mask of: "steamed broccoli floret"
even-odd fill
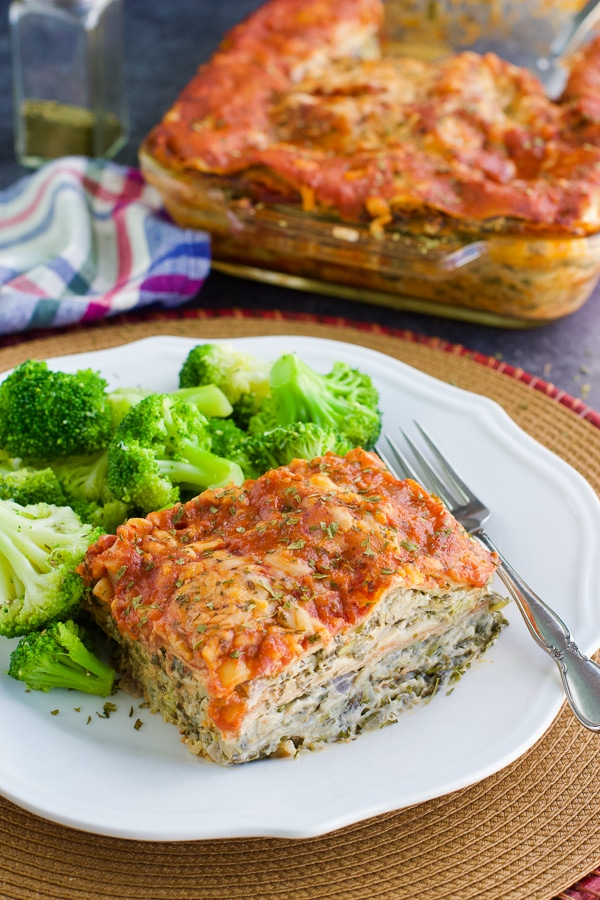
[[[50,370],[46,362],[30,360],[18,366],[0,385],[0,446],[9,453],[29,461],[83,453],[90,453],[107,445],[112,432],[111,412],[106,393],[106,381],[96,372],[89,369],[70,374]]]
[[[113,499],[101,505],[90,504],[84,511],[83,520],[108,533],[116,533],[117,528],[127,520],[132,513],[132,511],[128,504],[118,499]]]
[[[233,404],[232,420],[243,430],[247,430],[251,419],[259,410],[263,401],[257,400],[256,396],[249,393],[241,395],[240,399]]]
[[[108,397],[112,415],[112,422],[113,430],[115,430],[129,410],[143,399],[151,394],[153,391],[138,387],[122,387],[111,392]]]
[[[224,419],[209,418],[207,422],[207,429],[211,437],[211,451],[221,457],[237,463],[241,468],[246,478],[256,478],[258,474],[251,463],[246,450],[248,433],[236,425],[232,418]]]
[[[280,427],[285,427],[282,421],[277,400],[272,394],[265,398],[260,406],[258,411],[251,416],[248,422],[247,431],[251,434],[261,434],[266,433]]]
[[[245,451],[249,459],[253,473],[252,477],[257,477],[270,469],[289,464],[295,458],[312,460],[323,455],[329,451],[343,455],[351,449],[351,444],[338,436],[333,429],[325,428],[312,422],[306,423],[299,422],[288,426],[282,426],[264,434],[249,434],[245,443]]]
[[[0,499],[10,499],[22,505],[45,503],[62,506],[67,503],[64,491],[57,477],[52,468],[35,469],[30,467],[24,467],[0,473]]]
[[[233,420],[242,428],[247,427],[250,416],[257,412],[263,399],[267,396],[270,390],[269,379],[270,363],[247,353],[236,350],[232,345],[225,343],[208,343],[195,346],[187,356],[180,371],[179,379],[181,388],[213,384],[221,389],[233,406]]]
[[[206,418],[191,404],[167,395],[153,394],[132,407],[120,424],[109,447],[108,484],[114,495],[126,503],[133,504],[146,512],[170,506],[182,498],[182,493],[197,494],[207,488],[233,483],[241,484],[244,478],[241,468],[235,463],[219,457],[211,452],[211,440]]]
[[[115,672],[110,666],[99,660],[86,644],[87,637],[83,629],[71,620],[53,624],[43,631],[29,634],[22,638],[11,655],[7,674],[15,679],[22,681],[31,689],[46,691],[55,688],[72,689],[95,695],[108,696],[113,688]]]
[[[201,385],[203,386],[179,388],[168,394],[193,404],[204,415],[208,417],[226,417],[231,415],[233,407],[223,392],[214,384]],[[113,427],[116,428],[130,408],[154,392],[143,388],[123,387],[115,390],[108,395],[112,411]]]
[[[107,482],[108,458],[108,447],[92,454],[63,457],[52,461],[51,466],[61,484],[69,502],[79,499],[91,500],[100,502],[111,497]]]
[[[55,620],[69,617],[78,608],[83,591],[82,580],[75,570],[84,557],[87,547],[99,537],[100,531],[83,522],[70,507],[59,507],[44,503],[22,506],[10,500],[0,500],[0,634],[9,637],[19,636],[43,627]]]
[[[100,528],[107,532],[114,533],[117,527],[127,519],[130,513],[130,509],[127,504],[115,498],[108,486],[107,478],[108,464],[108,448],[91,455],[66,457],[52,461],[52,467],[63,489],[65,500],[75,511],[83,521]]]
[[[318,373],[294,353],[282,355],[273,365],[270,376],[271,394],[266,398],[257,414],[250,420],[249,431],[255,433],[270,431],[276,427],[289,425],[295,422],[312,422],[335,431],[341,439],[347,440],[352,447],[359,446],[368,449],[373,447],[379,435],[381,427],[381,414],[378,408],[378,393],[369,376],[342,362],[335,362],[330,373],[323,375]]]
[[[351,444],[337,435],[332,429],[322,427],[314,423],[294,423],[288,426],[281,426],[263,434],[249,434],[238,427],[231,419],[225,420],[209,420],[208,427],[212,437],[212,451],[239,464],[247,478],[256,478],[271,469],[288,464],[295,458],[312,459],[331,451],[343,456],[351,448]]]
[[[87,523],[107,533],[115,533],[119,525],[123,524],[132,514],[132,510],[129,505],[119,500],[114,499],[101,504],[95,501],[75,500],[71,501],[71,506],[83,522]]]
[[[0,449],[0,474],[5,474],[3,473],[14,471],[21,467],[21,459],[12,457],[5,449]]]

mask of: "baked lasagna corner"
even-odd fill
[[[299,460],[242,485],[206,491],[189,502],[127,522],[92,546],[80,570],[89,589],[87,607],[103,629],[118,643],[125,668],[139,684],[152,709],[180,728],[183,740],[192,752],[225,765],[315,748],[327,742],[353,739],[362,732],[397,721],[398,714],[455,681],[491,645],[506,622],[499,610],[503,603],[490,587],[498,561],[467,534],[439,501],[412,480],[396,480],[374,454],[357,449],[340,458],[332,453],[311,461]]]

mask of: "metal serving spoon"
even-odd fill
[[[568,73],[560,63],[577,49],[600,19],[600,0],[588,0],[587,4],[574,16],[566,28],[560,32],[550,45],[548,56],[537,59],[532,69],[545,86],[548,97],[557,98],[563,90]]]
[[[579,12],[565,20],[560,9],[549,9],[539,0],[518,4],[508,0],[500,0],[500,15],[492,15],[491,4],[464,0],[414,0],[421,13],[418,27],[405,21],[403,0],[385,0],[385,32],[388,49],[393,53],[416,55],[428,59],[435,59],[448,53],[471,50],[481,54],[492,52],[501,58],[530,71],[538,77],[543,84],[549,97],[555,99],[562,93],[569,72],[563,63],[580,46],[600,19],[600,0],[589,0]]]

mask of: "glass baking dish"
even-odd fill
[[[569,35],[573,18],[586,6],[586,0],[528,0],[522,3],[511,0],[384,0],[384,21],[381,38],[388,54],[407,54],[425,59],[434,59],[446,54],[469,50],[481,53],[493,51],[502,58],[531,70],[537,74],[543,73],[554,61],[551,57],[556,42]]]
[[[159,164],[142,144],[139,163],[145,179],[157,188],[169,213],[180,226],[203,229],[212,235],[213,268],[240,276],[383,306],[513,328],[525,328],[546,324],[578,310],[589,297],[600,277],[600,233],[585,237],[548,237],[490,234],[475,238],[459,232],[438,236],[390,227],[376,235],[365,225],[349,224],[332,216],[306,212],[296,206],[265,203],[246,194],[234,182],[218,176],[173,172]]]

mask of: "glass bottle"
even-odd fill
[[[124,89],[123,56],[123,15],[122,0],[12,0],[10,7],[10,23],[13,69],[13,90],[16,156],[21,164],[34,167],[57,157],[74,154],[92,157],[109,157],[114,155],[126,141],[128,128]]]

